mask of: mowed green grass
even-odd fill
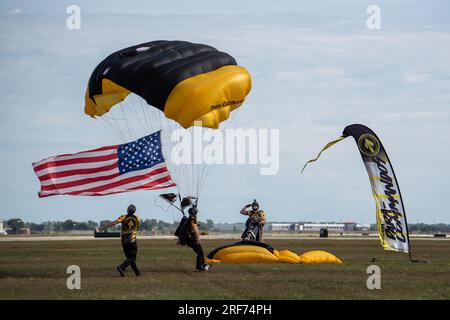
[[[74,241],[0,242],[0,299],[450,299],[450,240],[413,240],[412,244],[417,257],[429,263],[410,263],[406,254],[383,251],[378,240],[340,240],[326,239],[308,240],[300,239],[267,241],[277,250],[287,249],[297,253],[313,250],[325,250],[333,253],[343,260],[343,265],[258,264],[246,265],[216,264],[210,272],[194,273],[195,255],[190,248],[176,246],[174,240],[139,240],[138,264],[143,274],[137,279],[129,270],[124,278],[119,277],[115,268],[123,259],[119,240],[109,240]],[[68,290],[66,286],[66,267],[76,264],[81,268],[81,290]],[[366,270],[371,263],[381,267],[381,290],[369,290],[366,286],[367,277]],[[232,240],[203,240],[203,245],[206,253],[219,246],[232,243]]]

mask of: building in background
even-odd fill
[[[223,232],[243,232],[243,231],[245,228],[245,223],[215,223],[212,229],[212,231]]]
[[[305,232],[318,232],[322,229],[325,229],[329,231],[327,232],[344,232],[345,228],[345,224],[343,223],[305,223],[307,224],[300,225],[300,231]]]
[[[4,228],[4,224],[3,220],[0,220],[0,235],[6,235],[7,233],[5,229]]]
[[[354,222],[344,222],[342,223],[267,223],[266,230],[270,232],[318,232],[322,229],[326,229],[330,232],[340,233],[349,232],[364,232],[370,230],[370,224],[358,224]]]
[[[267,231],[274,232],[284,232],[295,231],[295,224],[291,223],[269,223],[266,228]]]
[[[31,235],[31,229],[29,228],[20,228],[17,234],[24,235]]]
[[[318,232],[322,229],[327,229],[331,233],[341,233],[362,232],[366,232],[370,230],[370,224],[359,224],[355,222],[331,223],[295,223],[269,222],[264,226],[264,231],[269,232],[305,232],[303,233],[312,232]],[[242,232],[245,227],[245,223],[215,223],[211,231],[216,232],[228,232],[226,233]]]

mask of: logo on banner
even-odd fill
[[[380,144],[378,140],[374,135],[370,134],[362,134],[358,140],[358,147],[362,153],[368,156],[375,156],[379,153],[380,149]]]

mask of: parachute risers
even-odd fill
[[[268,244],[252,241],[245,240],[233,244],[218,248],[209,253],[207,263],[227,263],[238,264],[261,263],[282,263],[317,264],[342,264],[341,260],[332,254],[325,251],[309,251],[302,254],[298,255],[288,250],[275,250]]]

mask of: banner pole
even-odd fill
[[[406,210],[403,202],[403,198],[401,194],[400,186],[397,179],[396,175],[391,162],[387,153],[386,151],[386,157],[388,161],[391,165],[392,171],[394,178],[397,183],[398,190],[400,198],[404,213],[404,217],[406,230],[406,234],[408,243],[408,249],[409,259],[411,263],[419,263],[417,262],[427,263],[427,261],[423,260],[417,260],[412,258],[412,254],[411,243],[409,235],[409,228],[406,214]]]

